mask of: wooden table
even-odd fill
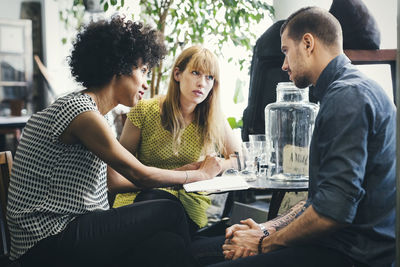
[[[17,128],[21,129],[24,128],[30,116],[0,116],[0,129],[4,129]]]
[[[21,135],[22,130],[25,126],[30,116],[0,116],[0,136],[1,134],[0,143],[3,147],[4,146],[6,141],[5,134],[13,134],[14,136],[14,144],[15,148],[18,145]]]

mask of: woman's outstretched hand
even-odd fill
[[[214,177],[220,173],[222,169],[221,163],[221,159],[214,155],[207,155],[206,157],[201,164],[199,170],[203,172],[204,176],[204,177],[202,180],[210,179]]]

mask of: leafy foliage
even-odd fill
[[[266,15],[272,16],[274,12],[273,7],[260,0],[140,0],[140,4],[142,11],[139,16],[141,20],[147,23],[155,25],[164,35],[166,39],[169,53],[172,58],[176,57],[177,52],[192,44],[213,44],[218,49],[214,51],[218,56],[222,56],[221,52],[224,45],[229,44],[245,47],[249,53],[238,59],[236,63],[243,67],[246,60],[250,60],[250,53],[254,41],[256,37],[252,32],[251,28],[255,23],[259,23]],[[167,79],[166,75],[169,69],[171,62],[168,65],[162,62],[159,67],[153,70],[151,82],[151,96],[158,94],[161,81]],[[124,0],[98,0],[103,5],[104,11],[108,10],[110,6],[122,7],[126,4]],[[68,14],[76,15],[73,10],[78,6],[83,5],[83,0],[74,0],[72,7]],[[227,60],[232,62],[232,57]]]
[[[233,98],[233,102],[236,104],[240,103],[244,101],[244,98],[242,88],[243,88],[245,83],[242,80],[238,79],[237,79]]]
[[[262,20],[266,14],[271,15],[274,13],[273,7],[259,0],[150,0],[141,0],[140,4],[144,12],[142,12],[141,19],[147,22],[156,24],[158,29],[163,32],[166,37],[170,55],[174,58],[178,49],[183,49],[186,45],[207,43],[214,44],[217,49],[215,52],[220,57],[223,46],[227,44],[231,44],[244,47],[250,52],[252,48],[252,43],[256,37],[251,31],[251,27]],[[162,69],[154,70],[154,76],[152,80],[152,95],[157,94],[161,78],[168,68]],[[246,58],[241,57],[237,62],[242,68]],[[250,61],[250,55],[247,56]]]
[[[227,119],[229,124],[232,129],[238,128],[242,128],[243,127],[243,123],[242,119],[236,120],[236,118],[232,117],[228,117]]]
[[[71,8],[67,8],[62,10],[59,10],[59,18],[63,23],[65,28],[68,29],[74,28],[73,29],[79,30],[83,23],[84,14],[85,10],[83,0],[73,0],[73,4]],[[61,41],[64,45],[68,42],[68,38],[67,37],[63,37]]]

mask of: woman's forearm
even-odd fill
[[[129,161],[124,164],[119,161],[115,162],[117,166],[111,166],[116,170],[137,186],[144,188],[162,187],[165,186],[177,185],[209,179],[214,177],[220,172],[221,168],[220,160],[213,156],[206,156],[205,160],[200,165],[199,169],[197,170],[178,171],[161,169],[153,167],[145,166],[130,154],[126,156],[132,158],[132,166],[129,165]]]
[[[114,194],[119,193],[123,193],[130,192],[138,190],[140,190],[140,188],[131,182],[123,176],[110,167],[108,165],[107,170],[107,183],[108,191]]]

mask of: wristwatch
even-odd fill
[[[263,224],[259,224],[259,226],[262,232],[263,232],[263,236],[260,237],[258,244],[258,254],[262,254],[262,243],[264,239],[265,238],[269,236],[269,233],[265,226]]]
[[[270,233],[269,232],[263,224],[259,224],[259,226],[264,235],[265,236],[269,236]]]

